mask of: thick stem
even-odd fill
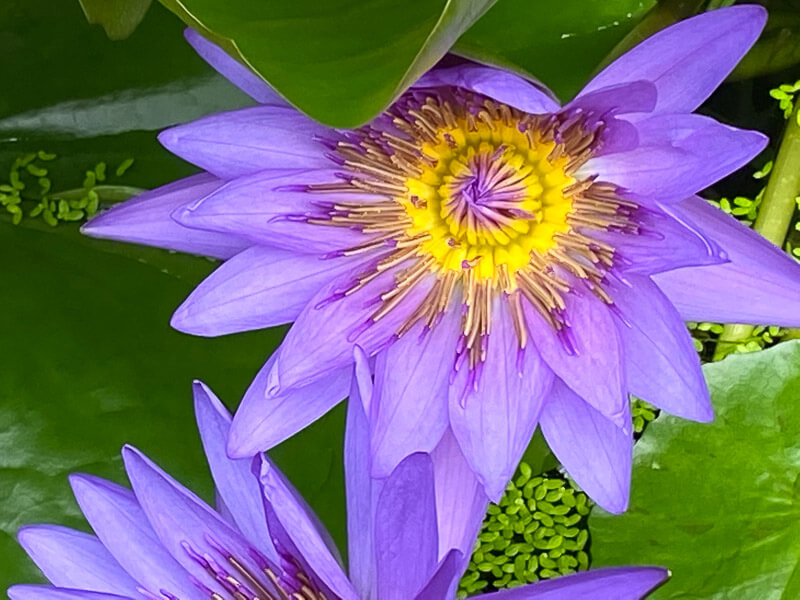
[[[800,100],[798,100],[788,121],[760,207],[758,216],[752,228],[775,245],[782,247],[788,233],[794,213],[796,204],[795,198],[800,190],[800,124],[798,120],[800,113]],[[735,348],[736,344],[747,339],[755,328],[751,325],[730,324],[725,325],[714,354],[714,361],[723,358]]]

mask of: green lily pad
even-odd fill
[[[354,127],[370,120],[444,55],[459,36],[493,4],[495,0],[431,0],[412,2],[404,0],[329,0],[325,2],[286,2],[282,0],[232,0],[223,3],[213,0],[162,0],[163,4],[175,12],[190,26],[201,29],[251,67],[293,104],[314,118],[336,127]]]
[[[500,0],[494,7],[459,39],[454,49],[456,53],[478,61],[503,67],[534,77],[549,87],[563,100],[569,100],[587,81],[600,62],[612,49],[655,4],[655,0],[612,0],[601,2],[588,2],[584,0]]]
[[[652,596],[656,599],[685,599],[788,600],[800,597],[800,342],[794,340],[755,354],[735,355],[704,367],[717,416],[712,424],[700,424],[664,415],[653,421],[635,449],[632,496],[629,512],[619,517],[596,508],[590,520],[593,566],[636,564],[664,565],[673,571],[672,580]]]

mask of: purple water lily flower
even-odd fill
[[[763,323],[800,326],[800,268],[780,250],[694,194],[750,161],[765,146],[766,138],[692,113],[722,81],[758,37],[767,16],[760,6],[741,5],[701,14],[662,31],[616,60],[562,108],[544,88],[503,70],[472,64],[430,71],[383,114],[357,130],[332,130],[295,111],[257,77],[192,31],[186,35],[203,57],[263,105],[209,117],[164,131],[159,138],[169,150],[208,171],[148,193],[96,218],[84,228],[89,235],[144,243],[227,259],[178,309],[171,324],[183,332],[212,336],[294,322],[281,346],[256,377],[234,419],[228,451],[239,458],[276,445],[325,413],[348,394],[352,348],[357,343],[376,359],[377,394],[372,413],[372,474],[384,478],[409,454],[432,451],[450,431],[491,498],[499,499],[537,425],[570,475],[604,508],[619,513],[628,505],[632,448],[629,393],[674,414],[703,422],[713,418],[708,392],[684,320]]]
[[[53,525],[27,526],[19,532],[19,541],[53,585],[18,585],[8,589],[10,600],[441,600],[452,597],[465,563],[461,552],[472,543],[472,537],[447,548],[449,534],[465,532],[470,521],[452,522],[440,502],[463,492],[459,489],[440,490],[448,480],[436,475],[435,458],[417,453],[404,460],[385,481],[371,481],[359,462],[367,457],[365,418],[357,390],[348,417],[352,423],[346,447],[350,546],[350,578],[343,570],[330,537],[302,499],[265,455],[252,461],[228,459],[224,449],[231,418],[216,396],[200,382],[194,387],[197,421],[217,489],[218,509],[214,510],[132,447],[123,449],[123,460],[134,491],[94,476],[78,474],[69,477],[78,502],[96,535]],[[632,567],[599,570],[489,596],[508,599],[569,597],[638,599],[666,579],[667,571],[653,567]],[[473,478],[467,466],[460,471]]]

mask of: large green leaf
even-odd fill
[[[466,57],[531,75],[544,83],[564,100],[570,99],[584,84],[603,58],[656,2],[655,0],[612,0],[601,2],[588,2],[584,0],[500,0],[493,8],[459,39],[453,51]]]
[[[108,37],[114,40],[120,40],[130,36],[142,20],[150,5],[152,0],[79,0],[87,19],[90,23],[102,25]]]
[[[352,127],[370,120],[444,55],[455,41],[495,0],[371,0],[339,0],[287,2],[283,0],[232,0],[222,3],[215,0],[160,0],[187,23],[208,33],[258,73],[299,109],[328,124],[341,127]]]
[[[800,598],[800,342],[788,342],[757,354],[735,355],[705,367],[717,416],[712,424],[699,424],[663,415],[652,423],[636,447],[631,506],[626,515],[613,516],[596,509],[591,519],[593,565],[658,564],[672,569],[673,580],[655,594],[653,598],[764,600],[787,600]]]

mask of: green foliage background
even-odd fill
[[[47,174],[59,190],[80,188],[86,172],[103,160],[111,171],[128,158],[136,159],[123,184],[148,189],[194,172],[192,168],[163,150],[154,139],[158,130],[208,114],[249,105],[252,101],[215,73],[184,43],[180,18],[203,29],[269,80],[293,103],[325,123],[350,126],[368,121],[454,44],[453,52],[540,79],[564,99],[569,99],[610,54],[618,53],[644,35],[704,7],[705,2],[681,0],[495,0],[378,1],[332,0],[328,3],[239,0],[223,3],[208,0],[101,2],[95,1],[7,0],[0,7],[0,80],[0,181],[16,157],[41,150],[57,154]],[[83,238],[74,224],[49,225],[26,217],[16,227],[0,209],[0,338],[4,349],[0,387],[0,587],[42,579],[12,538],[22,524],[48,521],[86,529],[65,478],[76,469],[125,482],[118,448],[133,443],[210,501],[213,493],[191,413],[190,380],[202,377],[233,409],[254,374],[283,336],[283,328],[211,340],[191,338],[168,328],[170,313],[215,264],[205,259]],[[791,342],[760,354],[736,356],[706,368],[720,420],[709,426],[660,416],[637,447],[632,510],[621,518],[593,512],[589,550],[594,564],[658,563],[673,568],[675,579],[657,594],[663,598],[770,598],[789,600],[799,594],[797,538],[800,343]],[[735,75],[742,80],[714,97],[701,110],[735,124],[779,134],[784,124],[765,93],[794,70],[798,60],[798,7],[790,0],[775,0],[768,33]],[[338,409],[272,453],[344,547],[345,532],[341,452],[343,413]],[[525,457],[536,473],[552,470],[555,463],[538,435]],[[749,175],[736,175],[709,195],[757,195]],[[781,69],[772,79],[747,79]]]

